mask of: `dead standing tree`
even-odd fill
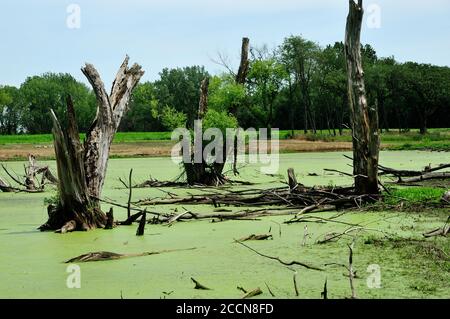
[[[191,152],[190,161],[183,163],[188,185],[200,184],[205,185],[219,185],[225,183],[225,178],[222,174],[223,164],[215,161],[211,163],[207,163],[203,156],[203,147],[197,150],[194,146],[194,151]],[[207,111],[208,105],[208,98],[209,78],[207,77],[202,81],[200,89],[200,96],[199,103],[197,120],[202,120]],[[196,153],[200,152],[196,157]]]
[[[357,4],[354,0],[349,0],[349,13],[347,19],[345,41],[345,51],[348,80],[348,95],[351,114],[352,130],[353,152],[353,167],[355,179],[355,192],[358,194],[376,194],[379,192],[378,183],[378,170],[379,148],[380,143],[378,129],[378,118],[376,106],[369,108],[367,100],[364,79],[364,75],[362,63],[360,38],[363,15],[363,0],[358,0]]]
[[[78,128],[76,122],[74,109],[70,96],[67,101],[68,127],[64,131],[52,110],[51,115],[53,122],[53,134],[58,176],[59,203],[48,207],[49,220],[43,225],[39,227],[40,231],[55,230],[63,233],[68,231],[79,230],[87,230],[106,227],[107,215],[101,211],[99,201],[105,178],[109,154],[110,146],[123,116],[127,109],[131,94],[144,72],[139,65],[135,64],[128,69],[128,55],[121,66],[112,85],[111,93],[108,95],[99,74],[93,65],[87,64],[81,70],[87,78],[92,86],[97,99],[97,114],[86,135],[85,144],[80,143]]]
[[[235,75],[231,68],[231,67],[227,65],[225,61],[221,62],[230,72],[234,76],[235,84],[245,86],[249,70],[249,57],[250,41],[248,37],[243,37],[242,39],[240,61],[238,71]],[[234,176],[238,174],[237,165],[238,143],[238,138],[237,134],[234,138],[233,169]],[[222,172],[224,168],[226,161],[226,157],[228,153],[228,149],[225,143],[223,147],[224,161],[221,163],[217,163],[216,170]],[[236,117],[239,105],[233,104],[229,110],[230,114]]]

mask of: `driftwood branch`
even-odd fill
[[[252,251],[258,255],[272,260],[275,260],[282,264],[286,266],[290,266],[297,265],[311,270],[324,271],[321,268],[307,264],[303,262],[293,260],[288,262],[282,260],[278,257],[269,256],[261,253],[247,245],[243,243],[236,240],[237,243],[243,246]]]
[[[102,261],[113,260],[132,257],[147,256],[165,253],[183,251],[192,250],[196,249],[195,247],[193,248],[179,249],[165,250],[149,252],[138,253],[134,254],[123,254],[111,252],[104,251],[87,253],[70,259],[64,262],[66,263],[81,262]]]

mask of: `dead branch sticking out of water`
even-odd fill
[[[438,236],[442,236],[446,237],[449,234],[450,230],[450,216],[449,216],[443,227],[424,233],[423,236],[426,238]]]
[[[324,271],[321,268],[307,264],[303,262],[293,260],[288,262],[282,260],[278,257],[269,256],[262,253],[245,244],[244,243],[237,240],[234,241],[252,251],[260,256],[273,260],[275,260],[282,264],[286,266],[290,266],[297,265],[311,270]]]
[[[146,221],[146,212],[145,209],[142,213],[139,223],[139,225],[136,232],[136,236],[143,236],[144,234],[145,227]]]
[[[259,295],[263,293],[261,289],[258,286],[257,288],[250,291],[246,293],[242,296],[242,299],[246,299],[251,298],[255,296]]]
[[[324,284],[323,291],[321,293],[321,297],[324,299],[328,299],[327,283],[327,279],[326,277]]]
[[[356,272],[353,267],[353,250],[355,241],[355,237],[353,237],[351,244],[347,244],[349,250],[348,265],[336,263],[329,263],[325,264],[325,267],[330,266],[339,266],[343,267],[348,270],[348,274],[349,282],[351,290],[351,299],[357,299],[356,292],[354,285],[354,280],[356,277]],[[326,281],[324,287],[325,297],[326,295],[326,283],[327,285]]]
[[[75,257],[65,261],[65,263],[82,262],[101,261],[114,260],[132,257],[148,256],[153,255],[172,252],[192,250],[196,249],[195,247],[193,248],[179,249],[165,250],[149,252],[138,253],[134,254],[123,254],[111,252],[104,251],[96,252],[92,252]]]
[[[275,297],[275,295],[270,288],[266,282],[265,281],[265,285],[267,289],[272,297]]]
[[[332,241],[336,241],[343,237],[344,236],[350,236],[350,233],[354,232],[367,231],[377,232],[382,233],[387,236],[391,234],[388,234],[388,233],[378,229],[372,228],[367,228],[363,226],[355,225],[350,226],[350,227],[339,233],[335,232],[325,234],[322,239],[317,239],[316,242],[318,244],[324,244]]]
[[[43,192],[45,185],[52,184],[57,184],[58,181],[54,175],[53,175],[48,166],[42,166],[38,165],[34,156],[30,154],[28,157],[28,165],[24,165],[24,173],[23,177],[24,181],[20,181],[19,176],[15,172],[11,173],[6,167],[5,165],[1,165],[4,171],[14,183],[15,183],[19,186],[13,186],[8,182],[6,180],[0,179],[0,191],[7,192],[25,192],[32,193]]]
[[[435,167],[431,167],[431,164],[419,171],[415,170],[399,170],[379,165],[380,175],[392,175],[398,178],[397,183],[405,184],[418,182],[427,180],[436,179],[446,179],[450,178],[450,172],[437,172],[447,168],[450,168],[450,164],[441,164]]]
[[[270,234],[265,234],[259,235],[251,234],[250,236],[244,237],[240,239],[238,239],[239,242],[250,241],[257,241],[264,240],[273,239],[273,236]]]
[[[293,276],[293,281],[295,296],[297,296],[298,298],[299,294],[297,283],[297,273],[298,275],[297,271],[294,271]]]
[[[148,205],[183,204],[189,205],[200,204],[210,204],[217,208],[223,206],[245,206],[249,207],[268,206],[282,206],[294,209],[299,209],[301,214],[304,214],[315,211],[332,210],[353,207],[358,207],[365,202],[372,202],[378,199],[379,195],[358,195],[354,193],[352,187],[306,187],[300,184],[295,180],[293,170],[289,168],[290,186],[266,189],[248,189],[236,191],[225,189],[226,193],[213,193],[193,195],[186,197],[178,197],[174,196],[167,199],[152,199],[142,200],[135,203],[143,206]]]
[[[212,290],[212,289],[205,286],[200,283],[195,279],[192,277],[191,276],[191,280],[195,285],[194,289],[205,290]]]

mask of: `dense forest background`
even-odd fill
[[[275,127],[286,130],[302,130],[313,133],[323,129],[336,136],[349,126],[344,46],[341,42],[324,47],[298,36],[289,36],[278,47],[270,49],[266,46],[251,48],[249,75],[245,86],[234,83],[233,69],[222,55],[217,61],[227,70],[221,75],[211,76],[209,94],[209,110],[205,119],[222,125],[237,123],[244,128]],[[378,107],[380,126],[383,130],[393,129],[407,131],[412,128],[419,128],[422,134],[429,127],[448,127],[450,123],[450,68],[412,62],[399,63],[393,57],[381,58],[370,45],[364,45],[362,49],[367,93],[370,107]],[[96,99],[90,88],[69,74],[46,73],[42,75],[28,77],[20,87],[0,86],[0,134],[37,133],[50,133],[52,126],[49,115],[49,108],[53,109],[60,119],[64,118],[66,96],[70,94],[74,101],[80,130],[85,131],[95,115]],[[159,73],[159,80],[139,84],[133,94],[130,110],[122,121],[119,131],[165,131],[191,124],[198,106],[200,82],[208,73],[203,66],[189,66],[184,68],[164,69]],[[237,108],[236,119],[228,113],[230,108]]]

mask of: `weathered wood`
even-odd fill
[[[0,190],[3,192],[14,192],[13,188],[10,186],[8,182],[4,180],[0,177]]]
[[[111,94],[108,95],[98,72],[92,64],[87,64],[81,70],[92,86],[97,98],[97,113],[94,121],[86,135],[86,139],[84,144],[85,152],[84,156],[86,173],[86,178],[89,191],[91,195],[98,198],[101,196],[101,192],[105,177],[109,155],[110,146],[124,114],[127,109],[131,94],[137,84],[144,73],[139,65],[135,64],[132,67],[128,68],[129,57],[127,55],[117,74],[112,86]]]
[[[106,213],[107,220],[106,221],[105,229],[111,229],[115,227],[114,220],[113,208],[111,207],[109,211],[109,212]]]
[[[209,77],[205,77],[201,83],[200,90],[200,95],[197,119],[202,120],[204,117],[208,109],[208,97],[209,81]]]
[[[220,163],[216,161],[210,164],[207,163],[203,157],[203,147],[201,150],[201,162],[195,162],[195,156],[194,152],[200,150],[195,150],[191,154],[191,161],[187,163],[183,162],[187,183],[190,185],[194,185],[199,184],[203,185],[216,186],[224,183],[225,179],[222,173],[225,160]],[[209,78],[207,77],[201,82],[197,120],[202,120],[204,117],[208,109],[208,98]]]
[[[353,164],[355,184],[355,192],[359,194],[379,194],[378,181],[378,170],[379,148],[380,142],[378,128],[378,119],[376,105],[369,108],[366,93],[363,68],[362,63],[360,38],[363,15],[363,0],[358,0],[357,4],[354,0],[349,0],[349,13],[347,19],[345,42],[345,51],[348,82],[348,93],[352,127],[353,157]]]
[[[128,186],[129,188],[129,192],[127,208],[127,218],[130,218],[131,214],[131,207],[132,189],[132,175],[133,169],[130,169],[129,176],[129,182]]]
[[[164,253],[175,252],[192,250],[196,249],[194,246],[193,248],[179,249],[165,250],[148,252],[129,254],[123,254],[105,251],[93,252],[87,253],[70,259],[64,262],[67,263],[82,262],[103,261],[114,260],[133,257],[150,256]]]
[[[209,288],[203,285],[195,279],[192,277],[191,276],[191,281],[195,284],[194,289],[205,290],[211,290],[211,288]]]
[[[145,209],[142,213],[141,218],[139,222],[138,228],[137,229],[136,236],[140,236],[144,235],[146,220],[146,212]]]
[[[74,107],[71,98],[67,98],[67,109],[68,125],[67,129],[63,130],[52,109],[51,116],[53,123],[53,131],[55,154],[57,164],[58,178],[59,201],[58,205],[49,210],[49,220],[38,229],[45,230],[58,230],[62,232],[76,230],[87,230],[95,228],[104,228],[108,220],[106,214],[101,211],[99,201],[106,173],[110,147],[121,120],[127,108],[132,91],[143,74],[140,66],[136,64],[128,69],[128,55],[121,66],[114,81],[110,95],[107,94],[100,76],[94,66],[90,64],[86,64],[82,71],[92,86],[97,99],[97,114],[86,135],[85,144],[80,143],[78,128],[76,123]]]
[[[254,297],[263,293],[261,289],[258,287],[246,293],[242,296],[242,299],[248,299]]]
[[[217,160],[210,164],[205,163],[204,158],[201,163],[194,163],[192,158],[191,163],[184,163],[184,169],[187,178],[187,182],[189,185],[200,184],[211,186],[216,186],[225,183],[226,179],[223,175],[223,171],[230,148],[228,147],[226,142],[224,141],[222,153],[223,158],[219,161]],[[249,67],[249,62],[248,58],[249,52],[249,39],[245,37],[242,39],[241,58],[239,69],[235,77],[236,84],[243,85],[246,83]],[[201,84],[199,106],[197,119],[202,120],[207,111],[208,105],[208,93],[209,79],[205,78]],[[236,135],[234,139],[233,166],[233,172],[236,176],[238,174],[237,165],[237,151],[238,141]],[[238,105],[232,105],[229,112],[233,115],[236,115]]]
[[[248,57],[249,53],[249,38],[245,37],[243,39],[242,37],[241,56],[240,63],[238,71],[235,80],[236,84],[241,85],[245,85],[249,69],[249,61]],[[233,167],[233,172],[235,176],[239,174],[237,167],[238,143],[238,138],[237,134],[234,138]],[[230,113],[236,116],[237,110],[238,105],[234,104],[230,108]],[[225,145],[224,150],[224,154],[226,154],[227,150]],[[222,168],[223,170],[223,165]]]
[[[419,182],[427,180],[442,179],[450,179],[450,172],[443,172],[439,173],[433,172],[435,173],[426,173],[422,175],[409,178],[405,178],[400,180],[399,183],[412,183]]]
[[[296,178],[295,173],[293,168],[289,168],[287,171],[288,177],[288,183],[290,191],[294,191],[298,186],[298,183]]]
[[[246,83],[246,81],[249,69],[249,61],[248,57],[249,53],[249,38],[245,37],[242,38],[241,55],[240,63],[239,67],[235,80],[237,84],[242,84],[242,85]]]

